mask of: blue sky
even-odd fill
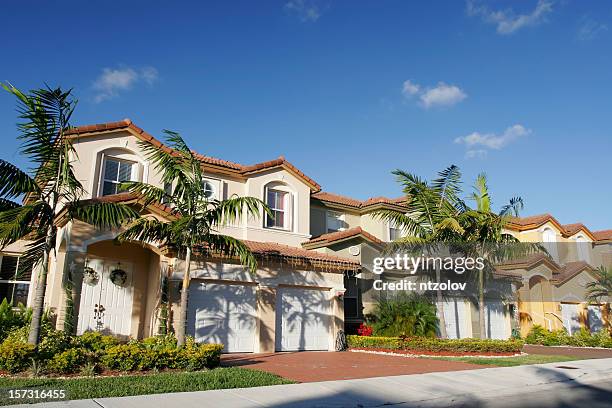
[[[129,119],[156,136],[165,128],[178,131],[201,153],[247,164],[284,156],[329,191],[358,198],[401,195],[390,171],[400,168],[431,179],[438,170],[456,163],[464,172],[467,191],[478,172],[487,172],[497,207],[514,195],[521,195],[527,204],[523,215],[550,212],[563,223],[583,222],[594,230],[612,228],[612,185],[611,181],[612,131],[610,95],[612,88],[612,4],[606,1],[544,0],[468,2],[458,1],[407,2],[287,0],[279,1],[185,2],[131,1],[122,3],[70,1],[55,2],[6,0],[3,4],[1,79],[26,90],[46,83],[73,88],[79,102],[74,125]],[[0,95],[0,126],[5,142],[0,157],[23,165],[15,138],[15,102],[9,94]]]

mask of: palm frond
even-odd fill
[[[209,225],[212,226],[225,225],[229,223],[233,223],[243,215],[243,211],[246,211],[246,215],[250,217],[259,217],[261,207],[268,216],[273,215],[268,206],[260,199],[252,197],[241,197],[235,195],[228,199],[219,201],[215,200],[210,202],[211,208],[206,208],[205,215]]]
[[[473,186],[474,191],[471,197],[476,203],[477,210],[484,212],[491,212],[491,204],[488,185],[487,181],[487,177],[485,173],[480,173],[477,177],[474,187]]]
[[[172,243],[175,239],[175,235],[172,229],[172,224],[163,222],[153,218],[139,218],[130,223],[123,232],[120,233],[116,238],[117,242],[138,241],[145,242]]]
[[[127,222],[139,217],[138,212],[131,208],[120,203],[104,202],[74,202],[67,207],[68,213],[70,219],[77,219],[102,229],[114,228],[119,227]]]
[[[240,240],[229,236],[218,234],[209,234],[211,235],[205,240],[209,248],[214,251],[217,251],[227,256],[238,256],[242,265],[246,266],[254,274],[257,270],[257,262],[255,256],[246,245]]]
[[[510,199],[509,203],[503,206],[500,212],[500,216],[504,217],[513,216],[518,217],[520,213],[524,207],[524,203],[521,197],[516,196]]]
[[[38,196],[42,193],[36,181],[25,172],[21,170],[16,166],[4,160],[0,159],[0,196],[10,199],[19,197],[28,194],[34,194]]]

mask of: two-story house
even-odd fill
[[[404,198],[393,199],[381,197],[359,200],[322,191],[318,184],[282,157],[252,165],[245,165],[198,154],[205,177],[202,181],[211,197],[222,199],[233,195],[258,197],[268,204],[275,216],[244,219],[239,223],[221,227],[220,232],[243,240],[258,257],[258,272],[250,274],[236,260],[225,257],[196,258],[191,265],[192,281],[190,288],[187,331],[199,341],[224,343],[227,352],[261,352],[295,350],[333,350],[336,336],[340,328],[352,333],[375,305],[381,292],[374,290],[372,282],[380,277],[372,273],[373,259],[379,256],[387,243],[401,236],[401,230],[373,216],[372,211],[382,208],[405,212]],[[125,243],[117,245],[114,239],[120,231],[100,231],[85,223],[63,221],[56,250],[51,259],[47,287],[46,306],[56,315],[56,327],[63,328],[70,315],[78,333],[88,330],[101,330],[121,336],[137,338],[158,334],[162,298],[169,303],[171,322],[178,314],[184,255],[154,244]],[[535,323],[551,328],[566,327],[574,331],[573,320],[595,329],[602,319],[598,306],[584,304],[584,283],[592,281],[591,267],[612,263],[612,230],[591,232],[581,224],[561,225],[550,215],[514,219],[508,230],[522,241],[540,241],[548,244],[553,260],[540,258],[527,260],[500,270],[500,275],[508,278],[518,298],[510,301],[501,293],[487,294],[487,337],[508,338],[518,314],[522,333]],[[142,141],[161,149],[169,148],[128,120],[118,122],[74,128],[70,133],[78,157],[73,158],[75,174],[87,191],[85,199],[121,202],[139,209],[143,216],[165,220],[172,216],[164,203],[151,204],[144,208],[139,197],[121,192],[118,186],[123,181],[138,180],[166,188],[139,146]],[[18,261],[25,243],[20,242],[3,249],[0,261],[0,298],[31,305],[36,273],[16,277]],[[478,337],[478,311],[476,299],[458,296],[443,300],[447,333],[451,337]],[[385,273],[384,280],[399,280],[404,276]]]

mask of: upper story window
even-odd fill
[[[403,237],[402,230],[402,229],[397,226],[394,222],[389,222],[389,241],[394,241],[399,239]]]
[[[578,257],[579,260],[587,262],[587,263],[590,262],[590,258],[589,254],[590,248],[591,246],[589,242],[584,236],[581,235],[576,238]]]
[[[2,255],[0,262],[0,302],[4,299],[15,306],[20,303],[26,306],[30,285],[31,273],[19,273],[19,256]]]
[[[220,187],[219,184],[220,184],[218,180],[204,179],[203,178],[202,183],[205,197],[209,200],[217,200],[219,197],[219,191]]]
[[[128,181],[132,181],[136,179],[137,164],[134,162],[124,160],[112,157],[105,157],[104,160],[101,191],[103,196],[120,193],[124,191],[120,188],[120,184]]]
[[[557,241],[555,232],[550,228],[546,227],[543,231],[543,234],[542,234],[544,246],[545,248],[553,259],[558,260],[557,246],[556,241]]]
[[[327,211],[326,218],[326,229],[327,233],[335,232],[345,230],[344,214],[339,212],[331,211]]]
[[[266,203],[270,208],[273,216],[266,216],[266,227],[271,228],[288,229],[289,224],[288,221],[289,216],[288,211],[289,205],[289,193],[271,188],[267,190]]]

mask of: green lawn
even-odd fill
[[[540,355],[530,354],[528,355],[509,357],[490,358],[472,357],[433,357],[436,359],[440,359],[454,361],[460,361],[474,364],[495,366],[502,367],[506,367],[524,365],[571,361],[579,359],[574,357],[559,355]]]
[[[218,368],[210,371],[192,372],[177,372],[140,375],[129,375],[118,377],[101,377],[64,379],[40,378],[26,379],[0,378],[0,405],[5,405],[51,401],[43,399],[9,399],[9,390],[20,390],[24,389],[39,390],[65,390],[66,399],[72,400],[77,399],[124,396],[163,393],[195,391],[262,386],[267,385],[289,384],[294,382],[266,372],[233,367],[231,368]]]

